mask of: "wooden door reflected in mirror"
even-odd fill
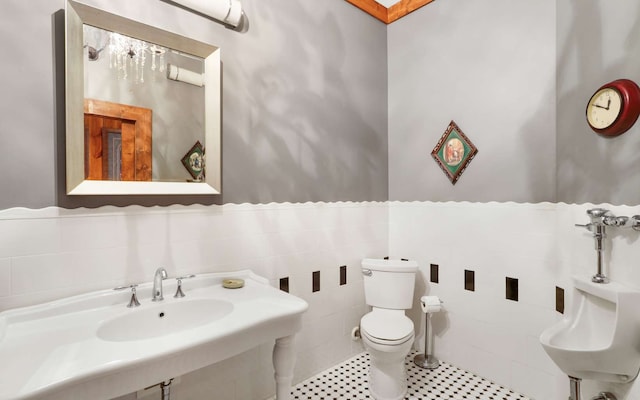
[[[136,181],[152,181],[152,113],[150,109],[92,99],[84,99],[85,163],[85,178],[91,180]]]

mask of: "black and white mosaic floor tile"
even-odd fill
[[[404,400],[529,400],[528,398],[477,376],[473,374],[442,362],[439,368],[432,370],[423,369],[416,366],[413,362],[415,352],[407,356],[405,363],[408,371],[408,392]],[[295,386],[292,391],[292,398],[296,400],[362,399],[372,399],[368,390],[368,370],[370,361],[368,353],[364,352]]]

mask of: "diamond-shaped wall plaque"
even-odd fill
[[[478,151],[477,149],[452,119],[446,130],[433,150],[431,154],[443,171],[454,185]]]
[[[204,150],[201,143],[197,141],[181,160],[183,165],[194,179],[194,180],[198,182],[203,180],[205,171],[205,167],[204,162],[205,161]]]

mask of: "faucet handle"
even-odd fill
[[[193,278],[197,275],[193,274],[192,274],[190,275],[178,277],[176,278],[177,284],[177,289],[174,298],[181,298],[186,296],[182,290],[182,280],[187,279]]]
[[[593,224],[591,223],[587,223],[589,224],[573,224],[577,227],[581,227],[584,228],[590,232],[593,232]]]
[[[137,307],[141,305],[137,298],[136,288],[139,284],[130,284],[132,285],[116,287],[116,288],[112,289],[118,291],[126,289],[131,289],[131,298],[129,304],[126,306],[129,308]]]

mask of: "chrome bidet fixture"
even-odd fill
[[[603,274],[603,262],[602,258],[603,246],[603,240],[606,236],[605,223],[605,218],[611,218],[609,211],[601,208],[587,209],[587,213],[591,220],[591,222],[585,225],[577,224],[575,225],[579,227],[584,227],[592,233],[595,240],[595,249],[597,253],[597,273],[592,278],[593,283],[608,283],[609,279]]]
[[[164,300],[163,293],[163,288],[162,281],[169,276],[164,268],[160,267],[155,271],[153,284],[152,299],[155,302]]]
[[[603,264],[602,253],[604,248],[603,244],[603,240],[606,236],[606,226],[622,228],[629,227],[640,232],[640,215],[635,215],[630,218],[625,216],[615,216],[608,210],[601,208],[595,208],[587,210],[587,214],[591,221],[587,224],[574,224],[578,227],[583,227],[592,232],[595,240],[595,249],[597,253],[597,272],[592,278],[592,282],[602,284],[609,283],[609,279],[603,274]]]

